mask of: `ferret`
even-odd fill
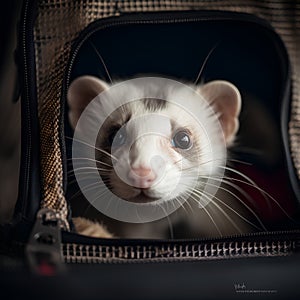
[[[73,160],[74,171],[78,181],[83,174],[81,188],[86,197],[91,196],[90,203],[108,217],[95,221],[89,220],[86,215],[73,219],[78,233],[95,237],[108,238],[118,237],[137,238],[203,237],[219,235],[226,235],[251,231],[254,225],[247,216],[247,208],[222,185],[222,175],[226,169],[227,149],[234,143],[239,127],[239,116],[241,109],[241,96],[239,90],[231,83],[222,79],[198,85],[178,83],[164,78],[138,78],[111,85],[98,78],[86,75],[76,78],[69,87],[67,96],[69,122],[75,133],[73,144],[81,144],[83,149]],[[99,177],[99,181],[88,182],[90,172]],[[101,187],[101,192],[95,192]],[[118,204],[113,202],[118,198]],[[91,153],[86,156],[85,151]]]

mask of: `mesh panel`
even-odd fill
[[[116,0],[97,1],[81,0],[77,1],[69,0],[39,0],[38,13],[34,31],[35,39],[38,106],[41,135],[40,145],[41,149],[41,161],[43,185],[43,194],[42,207],[53,209],[59,213],[62,219],[66,221],[67,213],[67,206],[63,190],[63,173],[60,141],[59,143],[60,129],[60,117],[61,111],[60,102],[62,82],[72,42],[80,32],[89,24],[98,19],[113,16],[117,16],[121,13],[198,9],[209,9],[251,13],[269,21],[284,41],[289,53],[292,66],[293,91],[291,115],[289,127],[291,153],[298,177],[300,178],[300,154],[298,150],[300,146],[300,59],[296,49],[300,47],[300,5],[297,1],[286,3],[282,1],[245,1],[241,0],[231,1],[219,1],[203,0],[199,1],[169,0],[145,0],[141,1],[127,0],[122,1]]]

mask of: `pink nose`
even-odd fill
[[[128,174],[128,176],[134,187],[145,189],[150,188],[153,184],[156,178],[156,174],[149,168],[141,167],[137,167],[139,168],[131,168],[131,169]]]

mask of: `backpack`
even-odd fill
[[[199,283],[190,282],[191,289],[183,294],[179,288],[183,275],[177,276],[182,268],[200,278],[206,277],[204,270],[210,265],[216,273],[208,272],[207,278],[213,280],[215,274],[233,270],[232,279],[227,278],[220,285],[220,291],[229,297],[259,288],[261,293],[274,278],[270,262],[277,264],[288,274],[289,267],[281,259],[286,258],[289,266],[296,262],[299,237],[300,165],[299,146],[300,142],[298,109],[300,81],[297,51],[299,28],[299,6],[296,2],[278,1],[186,1],[182,0],[112,1],[86,1],[24,0],[19,35],[18,56],[20,75],[22,82],[22,146],[19,194],[12,221],[2,228],[2,249],[17,258],[24,254],[30,268],[39,275],[53,275],[73,268],[88,273],[83,266],[102,264],[109,279],[120,270],[115,264],[122,264],[121,274],[135,272],[156,274],[157,268],[162,273],[154,280],[156,284],[171,271],[170,278],[176,283],[169,295],[190,298],[198,296]],[[78,185],[69,184],[76,178],[69,175],[73,170],[69,162],[72,157],[72,130],[68,121],[67,91],[74,78],[88,74],[109,82],[110,78],[121,81],[142,74],[155,74],[185,82],[208,81],[222,79],[232,82],[240,91],[243,99],[239,146],[232,147],[235,169],[253,180],[254,185],[236,173],[232,175],[233,180],[254,202],[240,192],[239,197],[258,214],[268,230],[223,237],[216,236],[194,239],[111,239],[87,237],[76,233],[72,217],[80,214],[82,207],[72,203],[72,195],[78,191]],[[300,292],[290,287],[295,283],[295,275],[292,280],[270,288],[271,293],[292,291],[296,294]],[[119,295],[117,291],[105,290],[104,295]],[[213,292],[201,284],[205,296]],[[251,272],[264,269],[255,279]],[[262,278],[266,286],[257,285]],[[98,271],[91,269],[90,274],[101,271],[100,266]],[[139,296],[129,292],[132,298]],[[219,297],[220,292],[212,291]],[[163,292],[168,287],[160,287]]]

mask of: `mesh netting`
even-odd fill
[[[296,1],[289,2],[272,0],[254,1],[245,1],[241,0],[231,1],[219,1],[203,0],[199,1],[169,0],[148,0],[138,1],[100,0],[96,1],[86,0],[40,0],[38,6],[38,14],[34,30],[36,58],[38,108],[41,133],[40,137],[42,178],[43,182],[43,195],[42,206],[57,211],[66,223],[67,213],[67,206],[63,188],[63,173],[62,154],[60,142],[61,97],[62,81],[69,56],[72,42],[85,27],[95,20],[112,16],[117,16],[122,13],[196,9],[217,10],[251,13],[269,21],[283,40],[288,50],[292,66],[292,75],[293,83],[291,115],[289,127],[290,147],[293,161],[300,179],[300,130],[300,59],[297,49],[300,45],[300,3]]]

